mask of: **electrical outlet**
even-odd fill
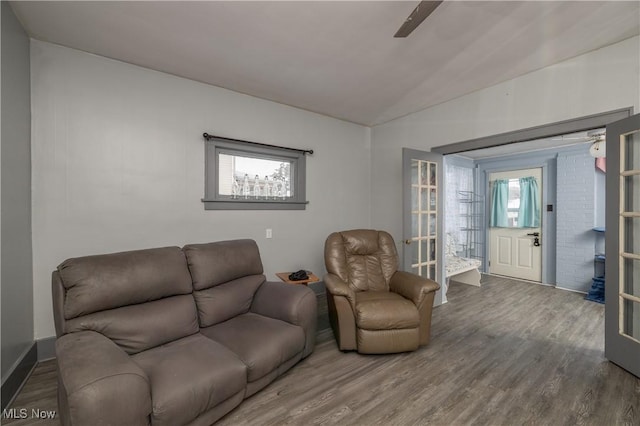
[[[266,231],[266,237],[267,239],[271,239],[272,237],[272,230],[271,228],[267,228]]]

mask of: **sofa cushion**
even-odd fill
[[[252,303],[256,291],[265,281],[265,275],[252,275],[237,279],[202,290],[194,291],[194,296],[198,311],[198,316],[201,327],[207,327],[227,320],[241,314],[247,313]]]
[[[170,296],[192,293],[191,279],[184,255],[179,247],[166,247],[68,259],[58,266],[58,270],[65,290],[64,317],[68,319],[101,311],[156,300]]]
[[[150,302],[103,311],[71,319],[66,322],[66,332],[72,332],[90,330],[98,332],[113,341],[129,354],[133,354],[182,338],[197,333],[199,329],[195,303],[191,294],[170,297]]]
[[[186,256],[193,283],[194,290],[202,290],[246,276],[263,274],[263,268],[256,241],[245,239],[201,244],[194,244],[186,245],[183,249]]]
[[[153,411],[151,417],[151,423],[155,426],[170,426],[189,423],[207,411],[243,390],[246,386],[246,366],[230,351],[222,345],[199,334],[197,334],[135,355],[131,358],[144,370],[148,377],[151,385]]]
[[[305,343],[305,337],[302,328],[282,321],[251,313],[247,313],[210,327],[201,330],[202,334],[224,345],[236,354],[247,366],[247,382],[252,382],[259,379],[277,368],[282,364],[303,351]]]
[[[419,314],[415,305],[409,300],[393,292],[379,291],[367,291],[356,293],[355,316],[356,323],[358,328],[370,330],[384,330],[395,329],[414,328],[419,326]]]
[[[254,240],[234,240],[203,244],[193,244],[183,247],[193,282],[194,295],[198,309],[200,327],[207,327],[248,312],[255,293],[259,286],[266,280],[263,274],[263,269],[257,245]]]

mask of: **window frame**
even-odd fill
[[[205,194],[202,200],[205,210],[305,210],[308,203],[306,199],[306,160],[305,151],[292,149],[218,137],[209,137],[205,142]],[[294,195],[285,199],[273,200],[246,199],[234,198],[230,195],[219,194],[218,170],[220,154],[233,155],[286,162],[291,162],[291,183],[294,189]]]

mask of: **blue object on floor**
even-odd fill
[[[605,298],[604,289],[605,281],[604,277],[599,278],[592,278],[592,286],[585,298],[587,300],[599,303],[604,304]]]

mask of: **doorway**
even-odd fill
[[[436,147],[431,150],[446,155],[466,152],[475,149],[504,146],[508,144],[575,132],[607,127],[607,147],[612,161],[602,167],[595,165],[606,173],[606,185],[607,189],[606,202],[607,207],[606,222],[606,251],[615,258],[606,264],[607,285],[605,303],[605,357],[639,377],[638,361],[640,352],[640,322],[637,308],[640,304],[639,292],[637,288],[637,268],[627,265],[639,263],[640,255],[628,241],[635,241],[636,222],[640,214],[634,198],[633,182],[640,173],[636,156],[640,131],[640,114],[632,117],[633,107],[623,109],[508,133]],[[592,227],[592,232],[603,232],[605,227]],[[634,158],[633,162],[628,162],[626,157]],[[623,151],[627,157],[620,155]],[[599,147],[593,147],[597,152]]]
[[[534,168],[490,173],[489,178],[491,198],[489,229],[489,257],[488,261],[489,273],[499,275],[538,282],[542,282],[542,252],[541,248],[542,220],[540,209],[542,202],[542,168]]]
[[[602,127],[594,129],[491,148],[478,149],[445,156],[447,165],[453,157],[457,165],[473,171],[476,193],[485,200],[482,224],[481,242],[485,248],[482,272],[517,277],[562,289],[587,294],[593,289],[593,279],[603,277],[602,264],[594,265],[595,258],[604,258],[604,234],[597,231],[604,227],[605,186],[604,179],[605,159],[600,157],[605,152],[601,142],[606,130]],[[544,227],[544,231],[532,230],[522,233],[521,248],[527,239],[534,242],[538,236],[540,246],[535,246],[542,256],[540,279],[500,271],[490,270],[489,261],[492,247],[496,258],[495,247],[489,235],[489,224],[491,201],[491,189],[489,184],[492,173],[505,172],[535,168],[542,169],[542,179],[537,179],[540,191],[540,225]],[[516,249],[512,243],[510,252],[502,248],[503,264],[506,257],[509,262],[515,261]],[[449,233],[450,218],[456,219],[456,205],[451,208],[447,204],[446,225]],[[519,187],[517,180],[512,182],[512,192]],[[447,198],[448,200],[450,183],[446,181]]]

